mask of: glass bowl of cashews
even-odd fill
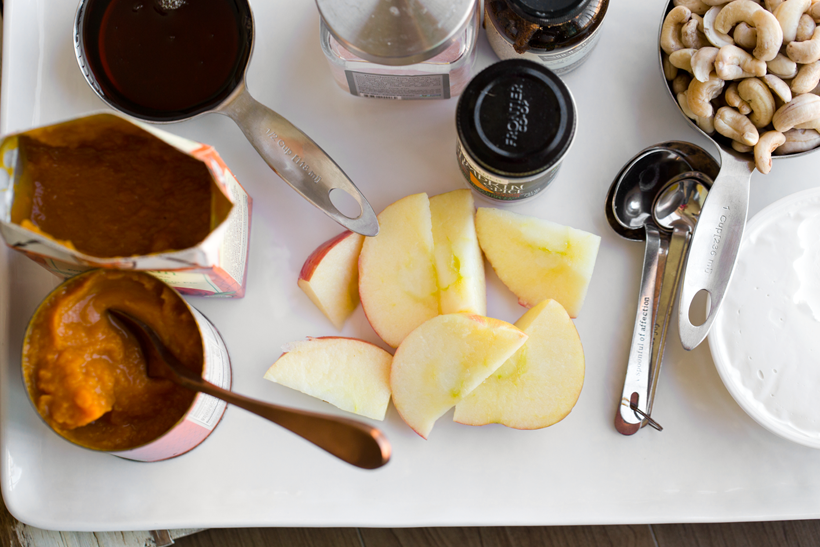
[[[729,146],[742,155],[753,156],[756,169],[766,175],[772,168],[772,157],[803,154],[820,147],[820,9],[820,0],[669,0],[659,35],[662,69],[672,95],[687,118],[721,146]]]

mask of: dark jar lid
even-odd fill
[[[512,11],[524,19],[542,26],[548,26],[562,23],[576,16],[582,12],[589,0],[505,0]]]
[[[522,59],[513,59],[495,63],[475,76],[462,93],[456,109],[456,126],[459,140],[470,157],[489,172],[522,177],[536,174],[558,163],[569,148],[573,140],[577,121],[573,98],[569,90],[560,78],[550,70],[534,62]]]

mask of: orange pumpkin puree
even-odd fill
[[[70,279],[57,288],[39,307],[29,326],[24,343],[22,365],[25,382],[30,396],[41,416],[57,433],[80,445],[99,450],[123,450],[142,445],[160,436],[181,419],[192,403],[195,393],[180,387],[168,380],[148,378],[146,364],[136,338],[112,320],[105,310],[115,307],[136,316],[152,327],[175,356],[188,367],[201,375],[203,359],[202,339],[193,316],[179,295],[162,282],[146,273],[110,270],[94,270]]]
[[[143,255],[190,248],[202,241],[219,222],[212,223],[212,217],[231,204],[213,185],[211,174],[202,162],[183,153],[137,126],[112,115],[99,115],[30,131],[18,137],[19,159],[11,221],[91,256],[105,258]]]

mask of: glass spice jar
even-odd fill
[[[574,141],[577,117],[574,101],[569,89],[555,73],[541,65],[524,59],[514,59],[495,63],[478,74],[468,85],[459,99],[456,110],[457,158],[467,186],[480,196],[496,204],[517,204],[530,200],[545,190],[557,173],[564,157]]]
[[[500,59],[522,58],[540,63],[560,75],[570,72],[582,64],[597,43],[601,26],[608,8],[609,0],[485,0],[485,26],[489,43]]]
[[[472,77],[480,17],[479,0],[419,0],[415,6],[391,0],[316,0],[321,15],[320,44],[335,80],[340,87],[355,96],[394,99],[446,99],[459,95]]]

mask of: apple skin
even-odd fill
[[[341,330],[346,320],[353,312],[359,304],[358,282],[358,259],[365,236],[349,231],[345,231],[323,243],[309,255],[302,267],[297,281],[298,285],[312,301],[333,324],[337,329]]]
[[[391,395],[389,381],[392,358],[389,352],[365,340],[334,336],[312,338],[287,344],[282,354],[265,374],[264,378],[325,401],[343,410],[378,420],[384,419]]]
[[[396,351],[391,368],[390,382],[394,405],[402,418],[417,434],[426,440],[436,420],[465,397],[508,359],[527,340],[527,335],[514,326],[498,319],[463,313],[438,315],[424,323],[407,336]]]
[[[583,386],[585,373],[585,362],[583,348],[577,331],[565,309],[555,300],[544,300],[524,314],[515,325],[529,336],[525,344],[500,367],[456,406],[454,422],[476,426],[497,423],[516,429],[538,429],[550,426],[564,419],[576,404]]]

